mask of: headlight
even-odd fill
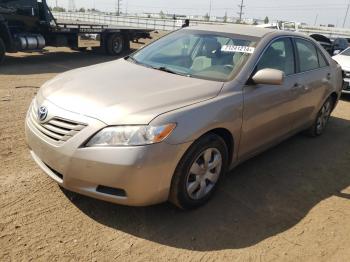
[[[167,125],[157,126],[122,126],[108,127],[103,129],[90,139],[86,145],[86,147],[105,146],[129,146],[146,145],[151,144],[158,143],[162,141],[172,133],[176,126],[176,124],[172,123]]]

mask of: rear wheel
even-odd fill
[[[322,135],[327,125],[334,106],[334,102],[332,98],[330,96],[323,105],[318,114],[312,126],[308,131],[308,134],[313,137],[319,136]]]
[[[122,34],[112,34],[108,39],[106,45],[106,51],[109,55],[118,56],[116,55],[121,55],[125,50],[126,43],[125,39]]]
[[[6,49],[5,45],[2,39],[0,37],[0,63],[2,63],[5,57]]]
[[[183,209],[192,209],[200,206],[206,203],[211,197],[215,191],[219,182],[226,171],[228,159],[228,149],[223,139],[215,134],[210,134],[201,138],[193,144],[185,154],[179,163],[173,176],[169,198],[172,203]]]

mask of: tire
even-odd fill
[[[127,46],[125,37],[121,34],[114,34],[110,36],[109,36],[106,43],[106,50],[107,54],[114,56],[117,56],[123,54],[125,51]]]
[[[334,102],[332,98],[330,96],[322,106],[316,117],[312,126],[307,130],[307,134],[312,137],[317,137],[323,134],[325,129],[327,125],[334,106]]]
[[[78,48],[78,51],[81,52],[87,52],[88,50],[88,48],[86,47],[82,47]]]
[[[180,208],[188,210],[202,206],[209,201],[223,177],[227,169],[228,161],[228,151],[227,146],[222,138],[214,134],[208,134],[198,140],[189,148],[180,161],[173,176],[170,190],[169,201],[171,202]],[[212,165],[213,169],[206,168],[207,164]],[[208,158],[208,162],[204,160]]]
[[[2,39],[0,37],[0,64],[4,61],[6,50],[5,44],[4,43]]]

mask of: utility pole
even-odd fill
[[[316,14],[315,23],[314,21],[314,26],[316,26],[318,18],[318,14]]]
[[[116,13],[118,17],[120,15],[120,11],[121,5],[122,0],[117,0],[116,5],[116,10],[117,8]]]
[[[212,0],[210,0],[209,11],[209,20],[210,20],[212,8]]]
[[[244,3],[244,0],[241,0],[241,4],[237,6],[240,8],[240,12],[238,13],[239,15],[239,21],[241,24],[242,20],[242,17],[244,13],[243,12],[243,8],[245,7],[243,3]]]
[[[350,6],[350,0],[349,1],[349,2],[347,6],[346,12],[343,23],[343,27],[344,29],[345,25],[348,14]]]

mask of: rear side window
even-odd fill
[[[286,75],[290,75],[295,73],[294,57],[292,42],[289,38],[283,38],[275,41],[268,47],[260,59],[257,65],[257,71],[262,69],[269,68],[275,69],[283,71]]]
[[[328,66],[328,63],[319,49],[317,49],[319,64],[320,67],[324,67]]]
[[[309,41],[300,39],[296,39],[296,43],[297,51],[299,55],[299,67],[301,72],[312,70],[319,68],[318,58],[318,54],[316,48],[313,43]]]

